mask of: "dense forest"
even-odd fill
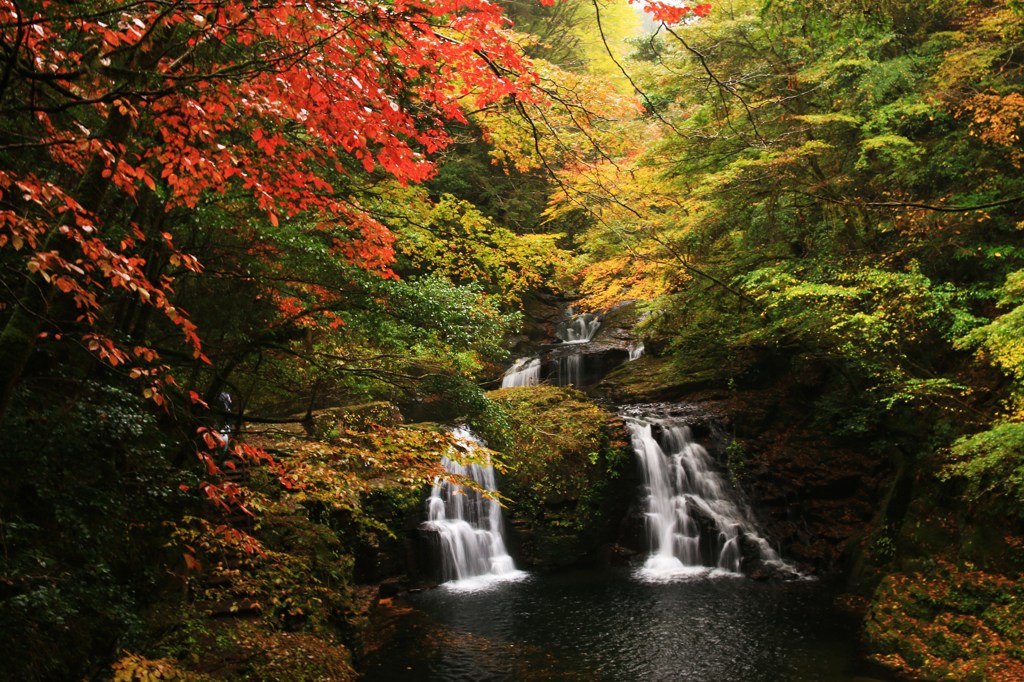
[[[484,438],[507,478],[505,502],[532,568],[555,570],[605,543],[626,505],[606,484],[629,469],[622,424],[608,404],[643,400],[705,401],[726,415],[729,475],[761,509],[764,526],[807,571],[840,582],[846,607],[860,619],[863,656],[905,679],[1024,680],[1024,6],[1016,0],[729,0],[691,7],[659,2],[479,0],[0,0],[0,680],[355,680],[380,584],[414,572],[404,542],[446,454],[459,448],[446,425],[467,424]],[[613,319],[647,355],[612,371],[590,395],[558,386],[494,391],[514,353],[543,341],[556,311],[569,304]]]

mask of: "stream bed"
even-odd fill
[[[568,680],[724,682],[866,682],[874,680],[856,659],[856,622],[835,610],[827,591],[818,581],[758,582],[737,576],[699,577],[662,582],[644,582],[626,568],[603,568],[534,576],[467,589],[455,583],[388,601],[387,635],[361,663],[369,682],[399,681]]]

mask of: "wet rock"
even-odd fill
[[[638,552],[620,544],[614,543],[610,543],[600,546],[598,556],[600,560],[604,565],[613,566],[628,566],[636,557]]]
[[[378,592],[378,596],[381,598],[390,598],[398,595],[408,590],[408,583],[405,581],[397,579],[383,582],[379,585]]]

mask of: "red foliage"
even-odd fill
[[[110,225],[101,201],[111,191],[137,203],[145,193],[159,192],[165,211],[229,193],[248,195],[272,225],[302,213],[347,226],[348,239],[335,241],[335,254],[358,267],[390,278],[393,235],[337,186],[340,180],[360,174],[388,175],[403,183],[418,183],[435,173],[430,155],[449,144],[446,121],[465,121],[463,107],[479,108],[508,98],[533,99],[536,75],[509,36],[501,8],[486,0],[399,0],[388,4],[363,0],[131,0],[105,3],[99,12],[59,0],[0,1],[0,39],[15,52],[15,80],[6,89],[21,98],[19,132],[34,130],[31,148],[45,149],[54,170],[44,175],[15,163],[0,168],[0,247],[22,251],[25,269],[73,299],[90,350],[114,367],[133,360],[132,353],[105,338],[97,326],[106,299],[118,288],[160,311],[181,330],[196,358],[201,358],[199,338],[187,315],[173,305],[172,278],[147,274],[150,235],[145,224]],[[174,265],[198,272],[197,259],[176,250],[168,233],[157,236]]]
[[[693,6],[675,4],[658,0],[647,0],[643,2],[645,12],[649,13],[656,21],[663,22],[667,24],[677,24],[689,15],[700,17],[707,16],[711,10],[711,4],[707,3],[698,4]]]

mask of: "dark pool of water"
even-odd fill
[[[855,658],[855,624],[835,611],[826,590],[817,582],[761,583],[741,578],[704,578],[659,584],[641,582],[624,569],[603,569],[529,577],[519,582],[499,584],[482,591],[462,592],[441,588],[411,595],[400,602],[404,615],[393,622],[388,641],[363,661],[364,679],[373,682],[397,681],[568,680],[724,682],[845,682],[870,680]]]

